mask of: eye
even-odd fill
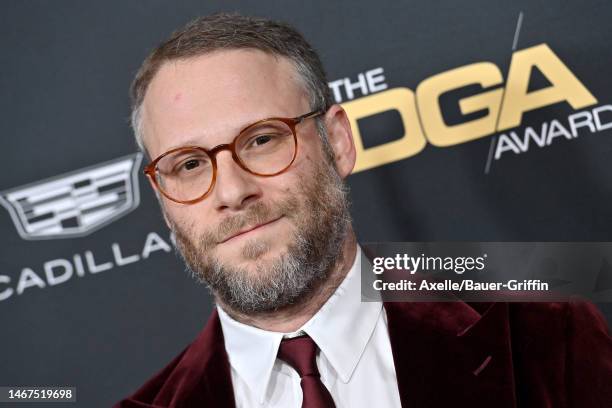
[[[197,158],[193,157],[191,158],[187,158],[177,163],[173,168],[173,173],[178,175],[197,174],[201,173],[203,171],[207,171],[210,164],[208,160],[201,158]]]
[[[260,146],[269,142],[273,137],[270,135],[259,135],[252,139],[251,145],[255,147]]]
[[[195,159],[192,159],[185,162],[182,167],[183,168],[186,170],[191,170],[197,167],[199,167],[200,163],[199,161]]]

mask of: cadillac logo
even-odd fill
[[[79,237],[87,235],[119,218],[136,208],[139,204],[138,171],[142,158],[142,153],[136,153],[62,175],[6,191],[0,192],[0,202],[9,212],[19,234],[23,239],[30,240]]]

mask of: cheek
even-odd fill
[[[295,170],[282,175],[282,178],[278,178],[278,180],[270,180],[271,182],[268,188],[263,189],[264,193],[262,197],[264,203],[268,206],[273,206],[281,201],[287,201],[287,200],[298,196],[300,191],[300,184],[304,182],[304,174]]]
[[[303,148],[301,154],[298,155],[294,164],[297,164],[297,166],[301,166],[308,165],[313,162],[314,158],[314,152],[312,152],[310,148]]]
[[[317,163],[324,158],[314,150],[317,146],[309,146],[303,146],[299,152],[294,162],[287,172],[281,175],[286,177],[293,186],[297,184],[307,183],[313,176],[315,172],[316,163]]]
[[[198,226],[210,224],[206,219],[202,210],[197,204],[188,206],[171,202],[171,204],[165,204],[164,214],[168,222],[178,227],[185,232],[192,231],[198,231]]]

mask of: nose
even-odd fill
[[[216,155],[217,167],[217,172],[215,184],[213,188],[212,196],[215,208],[219,211],[229,212],[242,210],[262,196],[260,189],[255,179],[257,176],[251,174],[241,168],[234,160],[230,151],[221,151]]]

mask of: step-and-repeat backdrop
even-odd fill
[[[360,241],[612,241],[612,55],[610,23],[612,4],[608,1],[446,1],[442,2],[388,1],[235,2],[231,5],[207,1],[54,2],[13,0],[0,4],[0,275],[0,385],[60,385],[77,387],[77,407],[103,407],[131,392],[186,345],[202,327],[212,309],[208,292],[189,277],[174,251],[153,194],[141,172],[143,157],[138,153],[128,125],[130,80],[149,50],[175,29],[196,16],[218,11],[233,11],[285,20],[298,27],[322,55],[334,97],[351,115],[359,161],[350,179],[355,225]],[[600,308],[611,320],[612,307],[601,303]]]

